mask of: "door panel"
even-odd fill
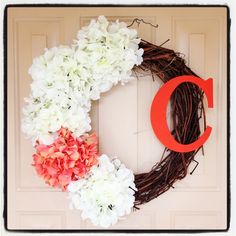
[[[206,109],[207,117],[207,123],[213,127],[212,135],[204,147],[205,155],[199,153],[196,159],[199,164],[193,175],[189,175],[183,180],[175,184],[175,188],[170,190],[156,199],[145,205],[111,228],[119,229],[226,229],[226,167],[227,161],[226,148],[226,106],[227,85],[226,68],[226,8],[163,8],[159,7],[145,8],[121,8],[117,7],[83,8],[78,7],[68,8],[8,8],[8,180],[8,229],[87,229],[96,228],[88,221],[83,221],[78,211],[69,209],[69,204],[66,193],[47,187],[37,175],[31,165],[33,149],[30,141],[26,140],[20,129],[21,113],[24,98],[29,94],[31,79],[27,72],[34,57],[40,55],[46,47],[52,47],[61,44],[71,44],[76,35],[78,29],[99,15],[105,15],[111,20],[119,19],[129,24],[137,17],[153,24],[159,24],[158,29],[143,24],[135,25],[141,37],[159,45],[169,39],[171,40],[164,45],[184,54],[187,64],[199,75],[206,79],[210,77],[214,77],[214,109]],[[153,82],[151,78],[140,76],[125,86],[118,85],[108,92],[104,94],[98,102],[94,102],[91,113],[92,121],[92,126],[99,136],[99,146],[101,153],[117,156],[130,168],[136,173],[149,170],[160,158],[164,147],[156,138],[152,130],[149,116],[151,103],[157,90],[162,84],[158,81]],[[192,163],[189,172],[195,167]]]

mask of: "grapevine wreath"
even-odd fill
[[[151,74],[153,80],[160,79],[165,85],[176,77],[187,76],[199,77],[186,65],[180,54],[164,47],[155,45],[137,37],[137,30],[130,28],[134,22],[139,23],[144,20],[135,19],[133,23],[128,26],[122,22],[108,22],[104,16],[99,16],[97,20],[92,20],[89,25],[82,28],[71,46],[62,46],[45,49],[45,53],[34,60],[29,72],[33,80],[29,97],[25,98],[26,105],[23,110],[22,130],[31,139],[36,151],[33,155],[33,164],[37,173],[50,186],[60,188],[68,193],[72,208],[81,210],[82,218],[91,220],[93,224],[108,227],[115,224],[122,216],[130,213],[133,208],[139,209],[139,205],[144,204],[154,199],[171,188],[176,181],[184,178],[187,174],[189,164],[193,161],[196,154],[202,146],[186,152],[179,152],[166,147],[160,161],[153,166],[150,172],[135,174],[117,159],[109,157],[105,154],[99,154],[98,147],[98,139],[95,133],[87,133],[91,130],[89,113],[92,100],[99,100],[101,93],[109,90],[118,83],[124,85],[141,74]],[[195,84],[189,81],[180,84],[173,92],[170,98],[172,115],[173,129],[171,135],[181,144],[191,144],[198,140],[201,134],[200,125],[200,117],[204,120],[204,126],[206,130],[205,113],[203,103],[203,90]]]

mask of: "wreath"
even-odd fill
[[[100,98],[101,93],[108,91],[115,85],[119,83],[123,85],[145,73],[151,74],[153,80],[160,79],[164,84],[176,77],[184,75],[190,75],[198,77],[186,64],[180,54],[172,50],[151,43],[139,38],[136,30],[131,28],[133,23],[143,21],[136,19],[128,26],[122,22],[108,22],[104,16],[99,16],[97,20],[92,20],[89,25],[82,28],[71,46],[62,46],[45,49],[45,53],[34,60],[29,72],[33,80],[29,97],[25,98],[26,105],[23,109],[22,131],[31,139],[36,151],[33,155],[33,164],[37,173],[50,186],[60,188],[68,193],[72,208],[81,210],[82,219],[90,219],[93,224],[108,227],[115,224],[122,216],[130,213],[133,208],[139,209],[138,205],[145,204],[170,189],[176,181],[184,178],[187,174],[189,164],[193,161],[196,154],[202,147],[186,152],[177,152],[166,147],[160,161],[153,166],[150,172],[135,174],[116,158],[98,152],[98,139],[95,133],[87,133],[91,130],[89,113],[92,101]],[[205,113],[203,103],[203,91],[195,84],[188,81],[178,86],[170,97],[173,127],[172,136],[182,144],[190,144],[197,140],[201,134],[200,125],[200,118],[204,118],[204,126],[206,130]]]

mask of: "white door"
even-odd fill
[[[200,163],[193,175],[189,175],[183,180],[175,184],[175,187],[131,214],[111,228],[120,229],[225,229],[227,224],[226,216],[227,202],[226,191],[227,187],[226,122],[227,117],[226,112],[227,81],[226,72],[226,8],[193,8],[155,7],[147,8],[141,7],[117,8],[98,7],[44,8],[13,8],[8,8],[8,163],[8,213],[7,217],[9,229],[91,229],[95,227],[88,221],[83,221],[78,211],[69,209],[67,194],[46,186],[38,176],[31,165],[33,149],[30,141],[26,140],[20,129],[21,113],[24,98],[29,94],[31,79],[27,72],[34,57],[40,55],[45,47],[49,48],[61,44],[71,44],[81,26],[100,15],[105,15],[111,20],[119,19],[128,23],[137,17],[153,24],[160,24],[158,29],[142,24],[137,28],[141,37],[159,45],[170,38],[165,47],[172,48],[184,54],[188,65],[199,75],[206,79],[210,77],[214,78],[214,109],[206,109],[207,117],[207,123],[213,127],[212,135],[205,145],[205,157],[200,152],[196,159]],[[149,170],[161,157],[163,147],[156,138],[151,127],[149,115],[151,103],[158,88],[161,84],[149,78],[140,78],[123,87],[119,86],[115,87],[109,92],[103,95],[99,102],[94,102],[92,111],[93,127],[99,137],[101,151],[112,156],[116,155],[130,168],[136,173]],[[189,172],[194,168],[194,164],[190,166]]]

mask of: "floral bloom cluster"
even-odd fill
[[[55,134],[61,127],[65,127],[72,131],[77,137],[91,130],[89,113],[91,105],[91,100],[95,100],[100,98],[100,93],[110,90],[112,86],[120,82],[124,84],[132,79],[131,70],[133,66],[141,64],[142,60],[143,49],[139,49],[138,45],[141,39],[137,37],[137,30],[127,28],[126,23],[117,21],[110,24],[104,16],[100,16],[97,21],[93,19],[88,26],[84,27],[78,32],[77,39],[71,47],[67,46],[62,46],[46,49],[45,53],[34,60],[29,72],[33,80],[31,87],[31,93],[29,97],[25,99],[27,104],[23,111],[24,116],[22,126],[23,131],[32,139],[33,145],[38,139],[41,143],[50,144],[55,140]]]
[[[43,178],[46,183],[53,187],[57,187],[69,192],[69,196],[74,207],[81,210],[83,219],[89,219],[96,225],[107,227],[116,223],[120,217],[129,214],[134,204],[134,194],[136,190],[133,173],[116,159],[112,160],[104,154],[99,157],[98,150],[98,141],[95,134],[87,134],[91,130],[89,113],[91,106],[91,101],[99,99],[100,94],[109,90],[118,83],[124,84],[132,80],[132,68],[142,63],[143,50],[138,47],[141,38],[138,38],[136,30],[128,28],[124,22],[108,22],[104,16],[99,16],[97,20],[92,20],[88,26],[82,28],[77,34],[77,38],[71,46],[62,46],[46,49],[44,54],[34,59],[29,71],[33,80],[29,97],[25,98],[26,104],[23,110],[22,130],[31,140],[37,151],[33,156],[33,164],[38,175]]]
[[[64,191],[67,187],[69,183],[83,177],[87,173],[88,173],[91,167],[98,163],[98,151],[97,138],[95,134],[90,135],[84,135],[79,137],[75,137],[70,131],[62,127],[58,132],[58,137],[52,145],[48,145],[37,143],[36,148],[36,154],[33,155],[34,165],[38,175],[42,177],[47,184],[54,187],[60,187]]]
[[[94,225],[99,225],[103,227],[108,227],[117,223],[118,219],[125,215],[130,213],[134,203],[134,194],[137,189],[134,184],[134,176],[131,170],[127,169],[117,158],[112,160],[104,154],[100,156],[98,165],[92,167],[90,172],[84,178],[70,183],[68,187],[69,195],[73,207],[82,211],[82,219],[90,219]]]
[[[137,31],[134,29],[128,29],[126,23],[117,21],[109,23],[104,16],[100,16],[96,22],[96,20],[92,20],[89,25],[82,28],[77,35],[78,40],[75,40],[76,51],[79,57],[83,56],[84,67],[90,71],[89,77],[93,79],[90,82],[91,91],[90,98],[95,100],[100,98],[100,93],[110,90],[112,86],[120,82],[124,84],[132,79],[132,68],[136,65],[140,65],[142,62],[143,49],[139,48],[140,38],[138,38]]]

